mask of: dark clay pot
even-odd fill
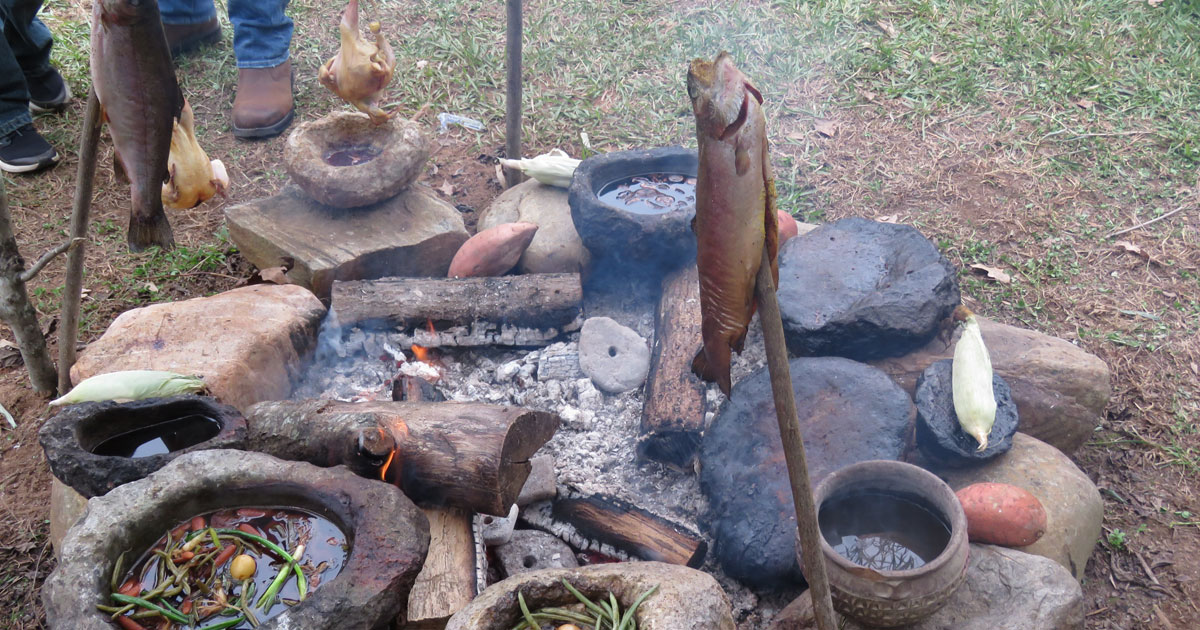
[[[119,485],[140,479],[161,468],[180,455],[201,450],[244,447],[247,436],[246,421],[240,412],[209,397],[189,395],[155,398],[125,403],[97,402],[71,405],[45,423],[39,433],[39,438],[54,476],[86,498],[102,495]],[[139,458],[98,454],[91,451],[112,438],[192,415],[205,416],[220,425],[217,433],[209,438],[169,452]]]
[[[922,566],[911,570],[889,571],[872,571],[856,564],[836,552],[823,535],[821,542],[835,609],[863,624],[878,627],[893,627],[913,624],[929,616],[944,605],[965,580],[969,550],[965,515],[956,496],[949,486],[935,475],[916,466],[898,461],[873,460],[850,465],[826,476],[813,492],[818,515],[827,502],[851,493],[872,492],[917,498],[926,507],[936,511],[950,528],[950,537],[942,552]]]

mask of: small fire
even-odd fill
[[[431,349],[426,347],[415,344],[412,344],[411,349],[414,356],[418,361],[425,362],[429,362],[433,358]],[[436,331],[431,318],[427,318],[427,329],[431,335],[436,334]]]
[[[394,458],[396,451],[394,447],[388,454],[387,458],[381,468],[380,473],[380,477],[382,481],[387,482],[386,474]]]

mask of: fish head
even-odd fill
[[[747,117],[748,98],[753,97],[762,103],[761,95],[745,75],[737,68],[728,52],[722,50],[713,61],[694,59],[689,66],[687,87],[697,122],[698,133],[720,139],[724,139],[734,134]]]
[[[105,24],[116,25],[130,25],[152,17],[156,20],[160,19],[157,0],[99,0],[101,18]]]

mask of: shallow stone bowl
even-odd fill
[[[335,112],[320,119],[300,124],[289,136],[284,147],[284,160],[286,168],[293,181],[311,197],[322,204],[342,208],[351,208],[369,205],[393,197],[412,183],[418,176],[430,154],[430,141],[417,123],[395,119],[378,126],[371,123],[369,117],[359,112]]]

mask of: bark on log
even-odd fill
[[[516,499],[531,469],[530,458],[556,431],[560,420],[554,414],[515,407],[453,402],[423,403],[382,401],[355,403],[320,400],[262,402],[247,409],[246,416],[249,429],[248,448],[284,458],[301,460],[322,466],[345,465],[360,475],[377,478],[392,449],[396,453],[386,472],[386,480],[398,484],[406,495],[423,507],[450,506],[488,514],[505,514]]]
[[[696,568],[701,565],[707,551],[707,543],[696,533],[619,499],[597,495],[587,497],[556,500],[553,505],[553,518],[572,524],[581,534],[611,545],[644,560],[659,561]]]
[[[20,277],[25,270],[24,261],[20,254],[13,230],[4,184],[0,179],[0,318],[12,329],[19,349],[28,371],[34,391],[53,395],[57,384],[57,372],[50,358],[45,339],[40,328],[35,310],[29,301],[25,283]]]
[[[335,282],[332,291],[332,307],[341,325],[354,325],[364,322],[375,322],[405,328],[424,327],[428,319],[440,325],[470,324],[479,321],[531,328],[560,328],[571,323],[581,312],[582,290],[579,274],[528,274],[513,276],[474,278],[423,278],[411,277]]]
[[[683,470],[688,469],[700,443],[705,420],[706,385],[691,372],[691,362],[702,346],[698,274],[696,265],[669,274],[664,280],[656,317],[655,336],[643,407],[638,451],[640,456]]]
[[[424,510],[429,522],[430,546],[423,566],[408,596],[406,622],[402,627],[406,630],[441,630],[452,615],[471,601],[477,595],[476,548],[472,518],[469,513],[453,508],[432,508]]]

